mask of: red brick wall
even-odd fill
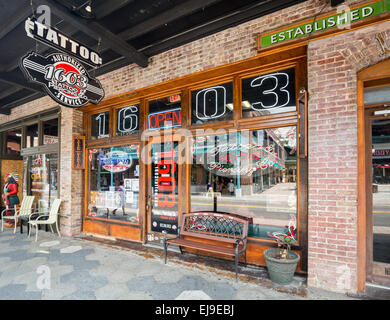
[[[310,42],[308,52],[309,122],[309,234],[308,285],[338,291],[356,291],[357,253],[357,180],[358,176],[357,161],[358,150],[357,143],[357,72],[390,56],[381,56],[375,37],[377,32],[385,32],[390,35],[390,23],[386,22],[375,26],[321,40]]]

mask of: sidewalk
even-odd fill
[[[136,245],[126,248],[108,243],[101,243],[78,237],[59,237],[49,232],[40,231],[38,241],[34,242],[34,233],[29,240],[27,234],[13,233],[13,229],[6,229],[0,236],[0,299],[12,300],[16,299],[91,300],[124,300],[284,300],[342,300],[353,299],[345,295],[311,289],[307,290],[303,278],[297,276],[292,285],[284,287],[275,287],[267,278],[265,270],[241,267],[238,283],[234,282],[234,271],[228,267],[222,270],[217,263],[199,264],[193,262],[204,260],[188,254],[182,256],[174,252],[168,252],[168,262],[165,266],[162,257],[162,250]]]

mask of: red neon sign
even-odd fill
[[[177,109],[174,109],[156,113],[150,114],[148,116],[148,128],[151,130],[169,128],[181,126],[181,108]]]

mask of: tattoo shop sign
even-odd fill
[[[89,103],[98,104],[104,96],[104,91],[99,81],[91,77],[81,63],[76,59],[65,54],[58,53],[54,53],[47,56],[42,56],[34,52],[30,52],[21,59],[20,64],[21,69],[29,80],[41,84],[50,97],[60,104],[69,107],[77,108],[85,105]]]
[[[58,50],[76,57],[79,60],[85,63],[94,67],[102,65],[102,59],[98,53],[91,49],[68,36],[64,35],[60,31],[53,28],[47,26],[33,19],[28,18],[25,22],[25,29],[27,36],[32,38]]]
[[[43,24],[34,19],[28,18],[25,22],[25,29],[27,36],[32,38],[56,49],[61,51],[61,53],[53,53],[46,56],[42,56],[35,52],[31,52],[22,57],[20,63],[20,67],[28,80],[35,82],[41,85],[51,98],[63,106],[77,108],[85,105],[89,103],[97,104],[104,98],[104,91],[100,83],[97,79],[91,77],[82,63],[85,63],[93,67],[99,67],[102,63],[102,59],[99,54],[59,31]]]

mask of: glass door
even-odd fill
[[[161,242],[163,231],[173,235],[177,234],[178,225],[179,197],[179,176],[178,153],[178,142],[173,141],[161,143],[161,142],[151,144],[151,159],[149,168],[150,184],[147,209],[148,221],[148,242]]]
[[[370,115],[369,120],[369,139],[371,140],[369,146],[373,150],[369,155],[369,159],[368,164],[370,172],[371,188],[371,195],[368,200],[369,208],[368,212],[369,234],[368,239],[369,251],[369,276],[372,282],[378,283],[384,285],[390,285],[390,108],[381,108],[369,111]]]

